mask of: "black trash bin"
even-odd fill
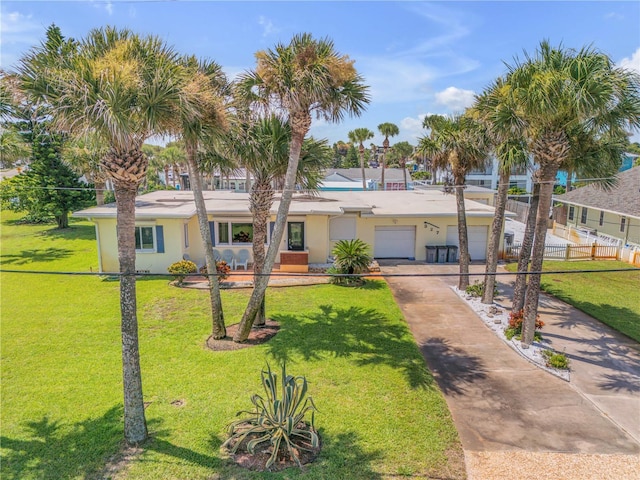
[[[454,263],[458,261],[458,246],[452,245],[447,245],[447,252],[448,250],[447,257],[447,262]]]
[[[443,245],[438,245],[440,246],[436,246],[437,252],[437,263],[446,263],[447,261],[448,249],[447,247]]]
[[[436,246],[426,246],[426,262],[429,263],[436,263],[437,259],[437,251]]]

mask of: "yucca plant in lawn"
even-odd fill
[[[336,243],[331,253],[335,257],[334,266],[330,273],[345,274],[351,275],[365,272],[373,259],[369,254],[370,248],[367,243],[359,239],[343,240]],[[350,285],[357,284],[362,284],[362,279],[359,277],[333,277],[332,282],[336,284]]]
[[[286,371],[286,365],[282,364],[280,387],[278,389],[278,378],[267,363],[267,369],[261,372],[262,385],[265,391],[265,397],[255,394],[250,398],[256,411],[242,411],[237,414],[247,413],[252,416],[233,421],[229,426],[230,438],[221,446],[228,449],[234,455],[241,447],[251,454],[259,453],[255,448],[269,441],[271,454],[263,467],[267,469],[273,466],[280,453],[286,463],[287,457],[301,467],[300,451],[310,452],[312,456],[319,451],[319,438],[314,426],[314,414],[317,410],[311,396],[307,396],[308,385],[305,377],[288,375]],[[304,417],[311,411],[311,423],[307,424]]]

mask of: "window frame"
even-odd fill
[[[581,212],[580,224],[586,224],[588,219],[588,208],[586,207],[582,207]]]
[[[230,220],[228,221],[215,221],[216,226],[215,231],[216,236],[215,241],[216,246],[245,246],[252,245],[254,237],[253,232],[254,227],[252,220]],[[251,228],[251,242],[234,242],[233,237],[233,225],[249,225]],[[221,241],[221,228],[226,228],[227,241]]]
[[[573,206],[569,206],[568,215],[568,219],[573,221],[575,217],[575,207]]]
[[[600,211],[599,224],[599,226],[603,226],[604,224],[604,211]]]
[[[183,225],[184,245],[185,248],[189,248],[189,224],[185,222]]]
[[[626,226],[626,217],[621,217],[620,224],[620,232],[623,233],[625,232]]]
[[[139,225],[135,225],[135,237],[136,241],[139,237],[141,248],[135,248],[136,253],[157,253],[157,245],[156,226],[153,224],[141,224]],[[151,229],[152,235],[152,239],[153,247],[149,249],[150,248],[142,248],[143,244],[142,237],[142,228],[147,228]],[[137,236],[140,235],[140,237]]]

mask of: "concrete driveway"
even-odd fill
[[[449,287],[458,283],[456,277],[388,277],[387,281],[429,366],[446,398],[465,451],[470,478],[636,478],[640,468],[640,355],[638,345],[592,319],[587,328],[577,328],[586,316],[560,301],[544,299],[541,310],[546,335],[554,335],[554,349],[560,347],[562,329],[572,324],[576,328],[563,334],[573,342],[572,351],[566,350],[573,363],[572,381],[568,383],[532,365],[503,343]],[[383,266],[382,273],[456,273],[458,265],[428,265],[409,262]],[[587,466],[580,463],[565,474],[554,476],[572,463],[565,455],[585,455],[591,459]],[[501,467],[503,458],[512,463],[519,457],[521,470],[518,475]],[[561,454],[563,467],[552,467],[548,462],[557,463],[553,453]],[[607,457],[593,465],[593,455]],[[482,266],[473,266],[472,271],[482,271]],[[528,460],[532,464],[529,472],[525,467]],[[623,470],[616,471],[610,464]]]

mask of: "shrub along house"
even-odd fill
[[[284,237],[276,263],[281,263],[281,270],[306,271],[308,264],[326,263],[336,242],[340,240],[358,238],[371,245],[374,258],[390,258],[426,260],[426,246],[447,245],[458,245],[455,196],[438,191],[421,191],[321,192],[320,196],[295,195],[291,205]],[[200,236],[192,191],[156,191],[138,197],[136,203],[136,266],[138,271],[166,274],[168,266],[188,255],[197,264],[204,264],[204,248]],[[215,249],[219,251],[230,250],[237,255],[240,250],[251,251],[253,236],[252,218],[249,209],[249,194],[229,191],[205,191],[204,196]],[[100,272],[114,272],[118,270],[115,203],[75,212],[73,217],[86,218],[94,222],[98,245]],[[494,208],[481,202],[465,199],[471,256],[472,260],[484,260]],[[278,205],[277,199],[271,211],[272,229]]]

